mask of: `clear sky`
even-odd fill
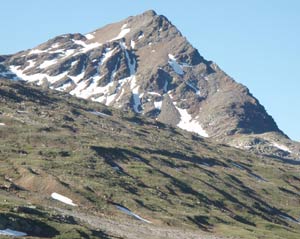
[[[237,81],[247,86],[251,92],[265,107],[274,118],[280,128],[293,139],[300,141],[300,102],[299,98],[300,80],[300,0],[294,0],[111,0],[1,0],[0,27],[1,31],[0,44],[0,54],[8,54],[33,47],[59,34],[80,32],[87,33],[111,22],[117,21],[130,16],[139,14],[148,9],[154,9],[158,14],[162,14],[169,18],[206,59],[215,61],[220,67]]]

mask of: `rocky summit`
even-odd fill
[[[85,35],[79,34],[67,34],[56,37],[32,49],[20,52],[13,55],[0,57],[0,76],[12,79],[20,79],[57,90],[64,91],[76,96],[147,116],[160,121],[198,134],[205,137],[210,137],[232,146],[263,153],[292,158],[299,158],[300,147],[296,142],[292,142],[277,126],[275,122],[256,98],[254,98],[246,87],[236,82],[219,68],[216,64],[203,58],[199,53],[167,18],[157,14],[153,11],[148,11],[140,15],[128,18],[122,21],[108,25]]]

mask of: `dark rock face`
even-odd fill
[[[215,63],[205,60],[199,53],[167,18],[157,14],[153,11],[148,11],[140,15],[128,18],[120,22],[108,25],[86,35],[78,34],[68,34],[56,37],[30,50],[18,53],[14,55],[0,57],[0,76],[5,78],[20,79],[67,92],[76,96],[97,101],[115,107],[133,111],[159,120],[165,123],[182,126],[191,131],[200,132],[192,129],[199,127],[207,135],[223,142],[230,142],[229,136],[241,134],[252,134],[275,133],[287,138],[278,128],[275,122],[260,103],[251,95],[246,87],[236,82],[220,69]]]

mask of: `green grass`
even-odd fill
[[[46,95],[49,102],[44,104],[21,93],[17,84],[3,81],[1,87],[12,96],[0,96],[0,122],[6,122],[6,127],[0,127],[0,186],[9,185],[7,178],[28,188],[32,187],[29,177],[46,184],[45,178],[50,177],[54,186],[51,190],[62,190],[80,205],[79,210],[86,210],[95,215],[100,214],[112,218],[117,218],[121,215],[108,201],[121,204],[162,226],[170,225],[177,228],[202,230],[224,236],[233,236],[239,238],[296,238],[300,231],[300,225],[281,218],[279,213],[285,213],[295,218],[299,218],[299,172],[297,166],[284,165],[275,159],[258,156],[203,139],[184,131],[159,124],[154,121],[148,120],[94,103],[70,97],[62,93],[49,91]],[[0,200],[0,216],[11,211],[14,207],[20,205],[19,199],[34,203],[46,212],[45,216],[23,215],[24,217],[41,221],[59,231],[55,238],[104,238],[109,236],[102,232],[96,232],[88,225],[78,221],[78,225],[56,222],[51,215],[50,207],[54,202],[50,198],[51,191],[44,187],[40,194],[31,189],[27,191],[10,190],[6,193],[10,203]],[[103,118],[89,113],[90,110],[103,111],[108,109],[112,116]],[[12,97],[13,93],[23,100],[16,103]],[[267,182],[257,180],[251,174],[257,175],[267,180]],[[243,166],[244,170],[234,167],[232,161]],[[17,113],[20,107],[28,113]],[[117,165],[121,170],[114,170]]]

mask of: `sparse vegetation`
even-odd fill
[[[107,223],[95,225],[95,220],[113,220],[116,226],[132,222],[133,228],[136,221],[118,211],[112,203],[117,203],[126,207],[151,221],[153,225],[144,225],[140,228],[173,228],[191,231],[197,234],[206,233],[221,236],[247,239],[254,238],[288,238],[299,238],[300,226],[296,221],[300,216],[300,178],[298,166],[274,158],[251,154],[224,145],[220,145],[187,132],[147,119],[106,107],[100,104],[78,99],[62,93],[50,90],[42,91],[35,87],[20,83],[1,80],[0,111],[0,121],[6,124],[0,127],[0,229],[8,227],[25,232],[34,238],[50,237],[59,238],[122,238],[127,232],[121,232]],[[49,198],[52,192],[58,192],[71,198],[79,206],[73,208]],[[104,117],[92,114],[91,110],[103,112],[112,116]]]

